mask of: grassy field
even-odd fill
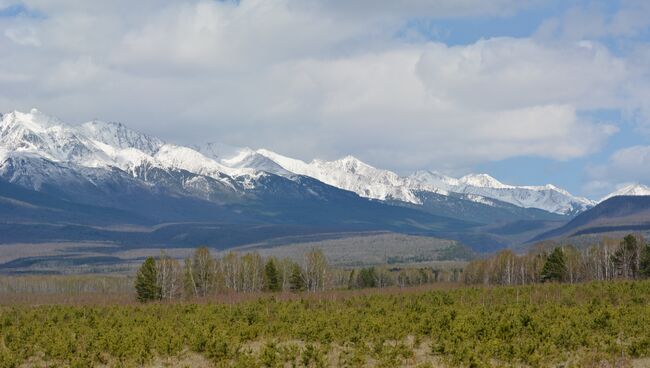
[[[179,303],[138,305],[132,299],[96,296],[84,300],[81,293],[75,298],[50,299],[55,305],[38,305],[39,301],[0,306],[0,367],[52,366],[205,366],[262,367],[305,366],[369,366],[384,367],[407,366],[433,367],[444,366],[571,366],[580,367],[647,366],[650,353],[650,281],[511,287],[460,287],[441,284],[424,288],[326,292],[321,294],[287,294],[221,295],[218,299]]]

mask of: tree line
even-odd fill
[[[426,267],[403,268],[371,267],[356,269],[335,268],[330,265],[322,250],[315,248],[305,254],[301,262],[297,262],[289,258],[278,259],[274,257],[265,258],[256,252],[241,254],[234,251],[220,257],[214,257],[206,246],[195,249],[192,256],[187,258],[182,262],[167,255],[163,250],[157,258],[150,257],[145,260],[138,271],[135,280],[135,287],[139,301],[171,300],[182,298],[200,298],[220,293],[243,292],[316,292],[334,289],[356,289],[376,287],[380,288],[394,286],[402,287],[428,284],[438,282],[459,282],[462,274],[462,269],[440,270]]]
[[[158,258],[148,257],[138,271],[134,282],[139,301],[168,300],[184,297],[203,297],[220,292],[297,291],[320,291],[325,290],[329,270],[329,266],[322,251],[314,249],[306,254],[302,265],[288,259],[279,260],[273,257],[264,260],[258,253],[239,254],[232,251],[221,258],[214,258],[207,247],[199,247],[192,256],[184,260],[183,265],[176,259],[172,258],[162,251]]]
[[[605,238],[599,244],[588,247],[580,248],[571,245],[555,247],[550,251],[543,246],[537,247],[523,255],[518,255],[508,249],[500,251],[491,257],[470,262],[463,271],[464,283],[471,284],[520,285],[551,281],[573,283],[591,281],[602,281],[616,279],[637,279],[650,277],[650,246],[642,236],[629,234],[621,240]]]

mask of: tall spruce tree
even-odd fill
[[[268,291],[276,292],[281,290],[280,277],[277,267],[276,267],[274,259],[270,258],[266,263],[264,271],[264,289]]]
[[[298,264],[293,264],[289,282],[290,286],[290,290],[294,292],[303,291],[305,288],[305,284],[303,275],[303,271]]]
[[[135,286],[137,293],[137,299],[141,302],[147,302],[161,299],[161,293],[160,286],[158,283],[158,279],[156,263],[155,259],[152,257],[148,257],[141,266],[137,274],[135,282]]]
[[[618,274],[624,278],[630,278],[634,279],[637,278],[640,264],[640,250],[639,245],[635,236],[631,234],[625,236],[618,249],[611,258],[618,271]]]
[[[541,281],[545,282],[548,281],[556,281],[560,282],[565,280],[567,273],[566,261],[565,256],[563,251],[561,247],[556,247],[547,259],[543,267],[541,275]]]
[[[358,280],[357,284],[358,284],[360,288],[371,288],[376,286],[376,271],[374,267],[370,267],[368,268],[362,268],[359,272]]]

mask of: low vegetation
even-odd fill
[[[151,303],[143,305],[73,306],[17,306],[0,308],[0,367],[16,367],[26,362],[35,366],[134,366],[195,355],[209,366],[258,367],[305,366],[313,367],[334,366],[511,366],[623,366],[650,354],[650,281],[610,281],[574,285],[550,284],[510,287],[472,287],[410,292],[406,289],[384,289],[382,293],[363,295],[356,291],[302,294],[286,299],[276,294],[234,304],[212,303]]]

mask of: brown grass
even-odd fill
[[[333,290],[314,293],[303,292],[299,293],[285,292],[274,293],[266,292],[242,293],[222,293],[203,298],[180,299],[160,302],[164,304],[183,303],[198,303],[202,304],[209,303],[232,304],[257,300],[261,298],[273,298],[279,301],[301,300],[322,301],[335,301],[369,295],[403,295],[414,294],[434,290],[448,290],[462,286],[458,283],[437,283],[404,288],[395,287],[352,290]],[[131,291],[110,293],[98,292],[61,293],[43,292],[0,292],[0,305],[8,306],[15,305],[28,305],[32,306],[43,305],[134,305],[138,304],[135,293]]]

